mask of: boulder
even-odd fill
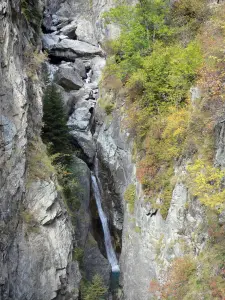
[[[82,60],[78,58],[75,61],[74,65],[73,65],[75,69],[80,75],[83,79],[87,77],[86,70],[85,66]]]
[[[76,130],[72,130],[74,131],[71,131],[71,135],[72,135],[75,141],[80,147],[83,151],[86,156],[87,156],[89,163],[92,163],[94,159],[96,152],[96,147],[92,137],[92,135],[90,131],[84,131],[86,132]]]
[[[43,48],[49,50],[58,43],[60,39],[58,38],[60,37],[54,34],[44,34],[42,37]]]
[[[53,47],[50,54],[53,56],[55,56],[69,60],[75,60],[75,58],[80,57],[90,57],[98,55],[103,55],[103,53],[101,49],[92,45],[88,44],[88,43],[76,40],[64,39]]]
[[[74,130],[79,130],[84,131],[89,128],[88,127],[90,123],[92,115],[92,112],[91,112],[94,108],[96,104],[96,101],[89,100],[89,101],[83,100],[85,101],[80,101],[75,105],[75,109],[73,114],[70,117],[68,123],[67,123],[70,128]]]
[[[67,90],[77,90],[81,88],[84,84],[81,77],[80,77],[79,73],[75,71],[72,67],[65,65],[61,66],[60,66],[59,70],[55,73],[54,80],[56,83],[60,85]]]
[[[75,32],[77,27],[77,23],[76,21],[72,21],[71,23],[65,26],[60,29],[60,34],[66,35],[71,39],[76,39],[76,34]]]

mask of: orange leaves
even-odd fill
[[[169,299],[178,300],[183,299],[186,294],[188,287],[188,283],[191,277],[194,273],[196,270],[196,264],[194,260],[189,256],[184,256],[186,257],[176,258],[172,264],[169,270],[168,278],[169,278],[167,282],[161,285],[156,281],[154,281],[154,280],[150,282],[150,292],[154,294],[155,295],[160,295],[160,299]]]

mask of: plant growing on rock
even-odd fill
[[[214,208],[221,209],[225,201],[225,191],[223,182],[225,175],[225,171],[222,171],[218,168],[211,166],[208,162],[204,162],[203,160],[198,159],[191,165],[189,165],[187,169],[189,173],[188,183],[191,191],[194,196],[197,196],[200,201],[205,205],[209,207]]]
[[[134,211],[136,195],[136,188],[134,184],[130,184],[124,194],[124,198],[127,202],[129,206],[129,210],[133,215]]]

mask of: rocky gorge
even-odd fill
[[[129,130],[124,126],[124,96],[101,84],[102,73],[107,61],[107,55],[104,49],[105,41],[117,38],[121,31],[117,25],[105,24],[102,14],[117,4],[112,0],[72,0],[20,1],[2,0],[0,4],[0,62],[0,234],[0,300],[92,300],[91,296],[82,298],[82,282],[91,282],[96,275],[100,276],[106,289],[101,299],[130,300],[144,300],[153,299],[154,295],[150,289],[150,282],[156,279],[161,283],[165,282],[173,259],[183,257],[188,251],[198,257],[205,248],[210,238],[208,228],[207,210],[191,193],[188,185],[180,179],[187,173],[187,164],[190,159],[186,157],[174,163],[175,180],[169,210],[165,219],[159,209],[150,203],[137,176],[137,167],[133,152],[134,142]],[[61,94],[74,149],[71,170],[78,187],[75,191],[77,202],[73,211],[67,207],[63,194],[58,185],[56,176],[48,165],[46,150],[41,141],[43,106],[42,100],[45,73],[57,91]],[[215,127],[215,165],[224,168],[224,122],[221,118]],[[135,200],[133,213],[124,195],[130,186],[135,188]],[[191,102],[195,103],[200,97],[201,91],[197,86],[191,89]],[[116,278],[116,287],[112,288],[113,272],[120,273],[120,279]],[[32,20],[27,12],[30,10],[38,13]],[[221,225],[225,224],[223,212],[219,216]],[[109,102],[113,104],[108,113],[105,105]],[[137,1],[127,0],[129,6],[135,5]]]

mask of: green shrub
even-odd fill
[[[110,115],[112,112],[114,108],[114,105],[110,103],[111,104],[107,104],[105,107],[105,111],[107,115]]]
[[[103,109],[107,115],[107,116],[111,115],[111,114],[113,111],[115,107],[116,106],[112,103],[111,103],[109,98],[105,99],[107,98],[100,98],[99,100],[98,98],[98,103],[99,107]]]
[[[84,254],[84,250],[82,248],[76,247],[73,252],[73,260],[75,260],[79,262],[80,263],[82,262]]]
[[[42,13],[40,9],[39,4],[36,0],[21,0],[21,9],[22,13],[26,19],[28,23],[30,23],[33,28],[37,31],[36,34],[39,34],[41,26],[42,17]]]
[[[134,184],[130,184],[124,194],[124,199],[128,202],[129,208],[130,213],[134,214],[134,210],[136,195],[136,188]]]
[[[225,175],[225,171],[222,171],[218,168],[212,166],[209,162],[205,162],[199,159],[196,159],[193,164],[188,166],[187,171],[188,169],[188,183],[190,190],[194,196],[197,196],[200,201],[205,205],[211,208],[218,208],[222,209],[225,201],[225,191],[224,187],[223,182]]]
[[[55,173],[55,169],[50,158],[47,154],[47,150],[45,146],[39,138],[37,138],[32,141],[29,142],[27,151],[28,173],[28,182],[30,182],[37,179],[48,180],[51,176],[51,175]]]
[[[35,50],[31,47],[25,52],[24,56],[26,69],[27,76],[31,79],[34,80],[38,80],[37,76],[37,72],[40,68],[43,62],[47,60],[47,54],[44,52],[40,52],[42,51]]]

